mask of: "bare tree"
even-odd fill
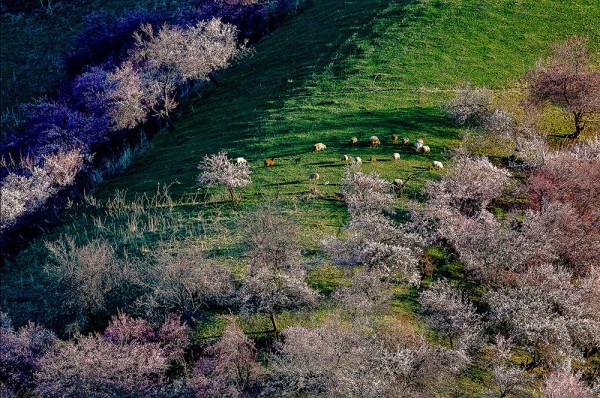
[[[219,68],[226,67],[230,59],[237,53],[236,29],[233,25],[223,24],[218,18],[208,21],[200,21],[197,25],[187,29],[164,25],[156,34],[150,24],[143,25],[140,30],[134,34],[135,44],[131,59],[137,64],[142,66],[142,77],[152,98],[159,99],[154,103],[148,103],[155,116],[163,117],[168,120],[171,112],[177,105],[175,94],[178,87],[190,81],[206,79],[210,73]]]
[[[246,228],[248,237],[250,262],[247,273],[239,293],[239,298],[242,304],[242,311],[248,312],[268,314],[271,320],[274,332],[278,333],[280,329],[277,323],[275,313],[286,308],[295,308],[307,305],[312,305],[316,302],[317,294],[306,283],[306,272],[300,263],[300,251],[297,244],[298,238],[298,229],[289,219],[279,214],[275,208],[268,206],[259,209],[249,216]]]
[[[195,369],[193,383],[197,396],[208,397],[243,397],[254,388],[262,377],[264,370],[258,361],[254,342],[247,337],[231,315],[225,318],[228,323],[220,340],[208,348],[207,352],[211,357],[201,359]]]
[[[536,69],[531,72],[529,78],[531,95],[537,100],[548,101],[564,108],[570,115],[573,121],[575,130],[570,137],[577,138],[585,128],[588,115],[600,112],[600,72],[593,67],[587,38],[572,37],[559,44],[555,44],[553,53],[544,63],[540,63]]]
[[[284,397],[311,396],[375,398],[410,397],[431,397],[434,391],[464,367],[467,359],[458,351],[432,348],[421,342],[409,347],[394,344],[395,339],[384,339],[379,333],[360,321],[349,323],[343,322],[338,315],[326,320],[324,324],[312,329],[297,326],[285,329],[272,358],[270,389],[271,395]],[[399,337],[398,341],[406,342],[403,337]]]
[[[519,366],[513,365],[511,350],[513,346],[512,339],[506,339],[501,335],[497,335],[492,353],[491,366],[491,374],[490,385],[487,390],[487,396],[497,398],[516,397],[523,398],[531,396],[529,389],[531,385],[533,377],[526,373],[525,369]]]
[[[463,296],[465,294],[445,281],[440,281],[421,294],[420,301],[427,322],[432,329],[444,334],[448,339],[452,348],[456,345],[466,350],[470,350],[478,347],[481,343],[482,325],[480,315],[475,312],[475,307]]]
[[[245,187],[252,183],[250,175],[252,173],[247,163],[235,163],[227,157],[227,152],[219,152],[219,153],[205,156],[203,160],[198,167],[202,172],[198,178],[199,182],[208,186],[219,185],[223,186],[228,192],[233,206],[237,205],[241,200],[240,196],[236,193],[237,189]]]
[[[96,240],[79,247],[72,238],[65,237],[53,243],[47,243],[46,246],[53,256],[53,260],[46,265],[46,271],[55,283],[55,287],[61,298],[61,305],[77,313],[94,326],[96,313],[104,308],[107,297],[123,280],[125,275],[112,248],[107,242]]]
[[[502,325],[514,336],[520,339],[532,356],[532,365],[543,363],[559,363],[574,354],[583,352],[590,347],[600,346],[600,317],[594,308],[593,303],[599,300],[597,276],[582,278],[575,282],[571,273],[561,268],[545,264],[533,267],[527,272],[518,276],[514,287],[508,286],[488,293],[485,297],[491,308],[491,317],[496,325]]]
[[[468,125],[472,127],[479,127],[493,111],[493,93],[490,89],[468,86],[458,88],[456,96],[452,99],[447,107],[447,112],[452,120],[461,125]]]
[[[201,308],[211,304],[218,305],[229,304],[234,295],[233,278],[229,270],[206,259],[204,254],[198,246],[192,243],[188,243],[180,247],[171,249],[164,247],[157,249],[154,255],[154,262],[143,267],[142,283],[150,291],[138,300],[138,304],[152,313],[160,312],[159,318],[171,312],[193,315]]]

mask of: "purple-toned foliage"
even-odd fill
[[[150,24],[156,27],[166,22],[168,18],[160,12],[147,10],[128,11],[117,19],[113,15],[106,12],[101,12],[89,15],[85,19],[86,26],[76,40],[75,51],[64,59],[65,68],[72,77],[80,73],[86,68],[103,65],[110,63],[117,64],[125,59],[134,42],[133,34],[142,24]]]
[[[0,231],[10,227],[16,223],[19,218],[45,205],[46,201],[62,189],[73,184],[77,175],[84,167],[84,156],[79,149],[45,155],[40,161],[40,166],[32,158],[25,158],[19,164],[5,163],[3,165],[5,175],[0,184],[2,191],[0,198]]]
[[[40,360],[42,356],[51,350],[56,338],[52,332],[41,327],[31,323],[17,330],[14,329],[8,315],[0,312],[0,393],[5,393],[9,396],[27,396],[34,386],[33,374],[40,369]]]
[[[105,68],[94,66],[86,69],[73,80],[72,87],[72,95],[75,108],[81,111],[90,113],[98,117],[107,117],[111,110],[108,101],[107,94],[115,89],[114,84],[110,79],[110,74],[108,70],[113,68],[109,66]]]
[[[74,148],[82,148],[84,152],[88,152],[90,147],[95,144],[105,142],[110,138],[108,127],[109,120],[107,116],[100,117],[76,110],[63,101],[56,101],[47,99],[24,105],[22,111],[25,120],[6,140],[7,144],[0,150],[3,155],[9,154],[15,159],[19,159],[23,156],[38,159],[47,154],[70,150]]]
[[[239,41],[255,42],[273,30],[284,20],[306,1],[304,0],[211,0],[199,1],[191,7],[186,7],[181,10],[176,18],[176,23],[181,26],[192,24],[199,20],[208,20],[214,18],[219,18],[225,23],[235,25],[239,31]]]

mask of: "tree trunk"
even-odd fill
[[[585,127],[585,123],[583,119],[583,113],[581,112],[574,111],[573,113],[574,117],[575,131],[574,133],[570,135],[570,138],[578,138],[581,133],[584,129]]]
[[[236,198],[234,189],[233,188],[229,188],[228,190],[229,192],[232,204],[232,208],[235,208],[238,203]]]
[[[276,321],[275,315],[272,311],[270,314],[269,312],[270,319],[272,323],[273,328],[273,332],[276,334],[279,334],[280,330],[278,325]]]

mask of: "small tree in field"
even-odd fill
[[[268,314],[271,320],[274,332],[279,332],[279,327],[276,321],[275,314],[282,309],[295,308],[316,303],[317,293],[306,284],[306,272],[300,263],[300,249],[298,245],[298,228],[289,219],[277,214],[277,210],[269,206],[257,211],[249,216],[246,227],[248,239],[250,263],[247,274],[239,293],[239,297],[244,312]]]
[[[571,136],[576,139],[584,129],[586,124],[586,120],[589,115],[600,112],[600,71],[593,69],[586,38],[573,37],[566,40],[562,43],[555,45],[553,53],[544,63],[536,68],[529,77],[531,94],[536,100],[548,101],[564,108],[572,118],[575,130]]]
[[[251,185],[252,181],[250,176],[251,172],[247,163],[233,163],[227,156],[227,152],[220,152],[212,155],[206,155],[198,167],[202,172],[198,178],[199,182],[208,186],[219,185],[223,186],[228,192],[233,206],[237,205],[242,200],[235,190]]]
[[[196,367],[193,383],[197,396],[208,397],[245,397],[251,389],[255,387],[264,371],[257,361],[257,357],[254,342],[247,337],[232,316],[225,317],[228,323],[219,342],[211,346],[207,350],[211,357],[200,360]]]

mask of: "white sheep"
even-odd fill
[[[343,155],[341,161],[345,163],[348,163],[350,161],[350,157],[347,155]]]
[[[233,161],[238,165],[247,164],[247,160],[243,157],[238,157]]]
[[[393,153],[392,158],[393,156],[393,160],[400,160],[400,154],[398,153]]]
[[[443,169],[444,166],[443,165],[441,161],[433,161],[431,165],[431,168],[439,169]]]
[[[360,157],[356,157],[353,159],[353,163],[359,165],[363,164],[362,163],[362,159]]]
[[[417,142],[415,142],[414,147],[416,152],[418,153],[422,152],[423,147],[423,143]]]
[[[317,143],[312,146],[312,150],[318,152],[326,149],[326,145],[322,143]]]
[[[410,142],[410,139],[407,137],[403,137],[402,140],[402,144],[403,146],[407,146]]]
[[[313,173],[308,176],[308,177],[311,181],[315,181],[319,179],[320,177],[318,173]]]
[[[424,140],[422,138],[418,138],[416,142],[422,144],[424,144]]]
[[[429,146],[423,145],[421,149],[424,154],[429,154],[431,150]]]
[[[381,143],[378,137],[376,136],[372,136],[369,138],[370,144],[370,145],[374,147],[375,146],[379,146]]]

